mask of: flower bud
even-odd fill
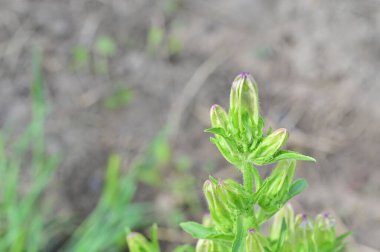
[[[238,128],[240,132],[243,132],[246,126],[252,127],[256,127],[259,123],[259,103],[257,86],[255,81],[252,76],[248,73],[242,73],[237,76],[233,82],[230,95],[230,111],[232,119],[233,125]]]
[[[288,134],[286,129],[282,128],[280,128],[269,135],[263,139],[263,140],[253,152],[250,156],[249,154],[249,159],[253,161],[255,163],[260,165],[262,164],[266,164],[266,161],[271,159],[276,152],[285,144],[288,138]]]
[[[328,242],[332,243],[335,239],[336,234],[335,227],[335,220],[327,213],[323,213],[325,214],[319,214],[316,218],[316,219],[314,223],[314,232],[317,240],[321,241],[322,242]]]
[[[295,161],[281,161],[272,173],[271,176],[266,179],[256,194],[256,199],[258,203],[262,209],[269,213],[273,213],[280,209],[284,205],[288,199],[288,193],[291,186],[295,171]]]
[[[130,251],[133,252],[151,252],[152,250],[151,244],[149,242],[142,234],[133,232],[127,236],[127,243]]]
[[[294,216],[294,212],[292,207],[291,204],[288,204],[282,208],[279,212],[275,214],[273,224],[272,224],[270,232],[270,236],[271,240],[278,240],[280,236],[283,223],[284,220],[286,225],[288,235],[290,236],[294,233],[295,223]]]
[[[222,251],[219,247],[214,241],[210,240],[199,239],[196,245],[196,252],[222,252]]]
[[[264,252],[268,251],[265,249],[269,247],[269,244],[267,240],[262,234],[258,232],[253,229],[249,229],[246,238],[246,252]]]
[[[215,144],[220,152],[227,161],[234,165],[238,167],[240,167],[241,163],[240,156],[239,158],[239,153],[237,152],[235,144],[230,140],[226,139],[225,138],[216,136],[216,138],[211,138],[211,142]]]
[[[249,195],[247,193],[244,189],[242,185],[231,179],[227,179],[225,180],[220,182],[219,185],[221,193],[221,196],[228,206],[230,208],[234,210],[240,210],[240,211],[244,210],[248,207],[247,203],[249,199]]]
[[[221,106],[217,105],[213,105],[210,110],[210,115],[212,127],[218,128],[222,128],[226,130],[228,127],[229,122],[228,120],[228,116],[226,112]]]
[[[212,219],[215,222],[216,226],[217,226],[224,230],[228,230],[232,227],[233,221],[233,219],[229,210],[226,204],[222,199],[220,196],[221,192],[216,183],[212,182],[211,180],[207,180],[204,184],[203,189],[203,191],[207,201]]]

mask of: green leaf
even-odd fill
[[[287,233],[286,234],[287,229],[287,225],[285,219],[285,218],[282,219],[280,235],[277,243],[277,247],[275,251],[281,251],[281,249],[283,246],[284,245]]]
[[[297,152],[286,150],[281,150],[277,152],[274,157],[271,161],[274,162],[287,159],[301,160],[306,161],[311,161],[316,162],[316,161],[313,157],[307,156]]]
[[[174,252],[195,252],[195,250],[192,246],[188,245],[182,245],[178,247],[177,247],[172,251]]]
[[[158,227],[156,223],[152,225],[151,234],[151,243],[152,247],[154,250],[154,252],[160,252],[160,249],[158,239]]]
[[[219,127],[211,127],[213,128],[209,128],[205,130],[204,131],[204,132],[209,133],[214,133],[212,134],[223,136],[223,137],[228,138],[228,137],[224,129]]]
[[[353,233],[350,231],[345,233],[344,233],[336,238],[336,242],[339,243],[340,243],[345,239]]]
[[[209,178],[214,184],[218,184],[218,180],[217,179],[210,175]]]
[[[183,222],[185,223],[180,223],[181,228],[186,232],[192,235],[194,238],[199,239],[219,240],[223,240],[232,241],[234,238],[233,234],[229,233],[225,233],[215,230],[214,228],[206,227],[198,223],[194,222]]]
[[[243,238],[243,225],[242,216],[238,216],[236,224],[236,233],[235,238],[233,242],[232,248],[232,252],[237,252],[242,251],[242,246]]]
[[[303,191],[308,187],[308,183],[307,181],[303,179],[298,179],[300,180],[295,181],[290,188],[288,195],[288,199],[290,199],[299,194]]]

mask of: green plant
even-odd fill
[[[31,86],[32,106],[32,120],[25,130],[18,136],[13,136],[7,126],[0,133],[0,251],[19,252],[32,252],[47,251],[52,244],[62,231],[62,220],[58,221],[59,217],[53,220],[53,214],[42,197],[45,192],[58,165],[60,159],[56,156],[50,155],[46,152],[44,130],[46,111],[44,95],[42,69],[42,54],[39,50],[33,56],[33,82]],[[133,227],[145,224],[147,211],[147,204],[131,204],[136,188],[136,178],[130,174],[120,176],[120,157],[114,153],[109,160],[103,190],[97,206],[86,219],[74,232],[62,250],[71,252],[92,251],[119,251],[127,245],[124,239],[124,227]]]
[[[136,189],[135,181],[134,177],[129,175],[120,176],[120,167],[121,159],[117,154],[112,154],[109,159],[104,187],[97,206],[86,219],[75,231],[65,248],[64,251],[76,252],[95,251],[118,251],[125,246],[124,233],[124,228],[129,227],[133,228],[145,223],[144,219],[147,212],[145,209],[149,209],[146,204],[130,204]]]
[[[46,153],[45,149],[44,134],[44,129],[45,113],[46,109],[44,101],[41,64],[42,60],[42,53],[39,51],[35,51],[33,57],[33,73],[34,79],[31,87],[32,101],[32,121],[24,131],[16,139],[12,139],[10,132],[1,132],[0,137],[0,245],[0,251],[8,251],[12,252],[27,251],[42,251],[46,246],[48,241],[53,235],[46,208],[41,208],[41,198],[45,190],[51,179],[53,172],[57,168],[59,159]],[[21,174],[26,174],[29,178],[27,183],[21,176]],[[28,190],[21,191],[20,189],[25,187],[26,182]]]
[[[97,57],[95,61],[95,68],[98,73],[105,74],[109,74],[109,60],[110,58],[115,56],[117,52],[117,46],[115,41],[112,37],[103,35],[105,36],[100,36],[95,42],[95,50]]]
[[[132,101],[133,97],[133,92],[131,89],[127,88],[120,87],[110,96],[106,97],[103,103],[106,108],[110,110],[117,109],[122,107],[128,104]]]
[[[164,28],[161,27],[156,25],[152,25],[149,30],[147,36],[147,40],[146,45],[147,43],[147,49],[149,53],[154,54],[155,54],[158,49],[159,45],[161,44],[164,38],[165,31]]]
[[[77,70],[82,70],[88,67],[89,64],[90,54],[89,50],[86,47],[78,45],[79,46],[74,47],[72,53],[72,67]]]
[[[287,129],[279,129],[272,132],[271,128],[264,132],[264,121],[259,112],[259,103],[257,86],[250,74],[242,73],[235,78],[231,89],[229,113],[217,105],[211,106],[211,118],[212,128],[205,130],[216,135],[211,140],[217,147],[226,160],[234,166],[242,173],[244,183],[240,184],[232,179],[218,180],[211,176],[204,184],[203,190],[208,204],[210,215],[204,219],[203,224],[192,222],[181,223],[182,228],[198,240],[196,247],[196,252],[222,252],[226,251],[239,252],[291,252],[295,251],[316,252],[335,252],[342,251],[346,245],[344,241],[348,233],[337,237],[333,221],[326,215],[320,215],[314,220],[309,220],[304,216],[295,216],[291,207],[285,205],[289,200],[303,191],[308,185],[304,179],[294,180],[296,160],[315,161],[313,158],[296,152],[282,149],[288,138]],[[276,167],[267,178],[263,179],[258,171],[257,166],[267,165],[278,162]],[[128,244],[132,252],[146,251],[135,249],[134,240],[129,238]],[[139,239],[140,243],[150,243],[146,240]],[[274,222],[270,221],[274,215]]]

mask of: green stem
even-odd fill
[[[244,189],[250,194],[254,193],[253,192],[253,170],[251,166],[247,163],[245,163],[243,169],[243,181]]]
[[[253,176],[255,183],[255,188],[256,192],[257,192],[259,188],[260,188],[262,183],[262,179],[258,170],[255,166],[252,166],[251,168]]]

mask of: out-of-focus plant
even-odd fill
[[[116,55],[117,51],[117,46],[115,41],[112,37],[104,35],[98,38],[95,42],[95,52],[97,57],[95,61],[95,68],[98,73],[105,74],[109,74],[109,62],[110,58]]]
[[[204,184],[203,190],[208,204],[210,215],[204,219],[203,224],[192,222],[181,223],[182,228],[198,240],[196,247],[196,252],[222,252],[226,251],[239,252],[289,252],[293,251],[322,252],[335,252],[342,251],[346,245],[345,240],[349,233],[337,237],[334,223],[329,215],[320,215],[314,220],[308,220],[302,216],[294,216],[293,210],[286,203],[305,189],[308,184],[304,179],[294,180],[296,160],[315,161],[313,158],[296,152],[282,149],[288,138],[287,129],[281,129],[264,131],[264,121],[259,112],[259,102],[257,86],[252,76],[246,73],[242,73],[236,77],[231,88],[229,113],[217,105],[212,106],[210,114],[211,118],[212,128],[205,130],[216,135],[211,140],[217,147],[226,160],[234,166],[243,174],[243,185],[231,179],[219,180],[211,176]],[[276,167],[267,178],[263,179],[258,171],[257,166],[267,165],[278,162]],[[139,235],[140,239],[133,239],[130,234],[127,239],[132,252],[145,251],[136,249],[137,244],[149,244]],[[270,233],[265,232],[264,226],[269,226]],[[275,215],[273,223],[269,221]]]
[[[168,128],[163,128],[157,135],[142,154],[141,156],[137,158],[133,165],[138,180],[144,184],[168,195],[173,199],[171,208],[165,210],[166,215],[161,218],[161,222],[172,226],[178,226],[179,223],[187,219],[183,209],[187,208],[191,214],[199,214],[201,208],[196,189],[196,179],[189,169],[193,166],[192,161],[189,157],[182,155],[176,158],[169,142],[169,133]]]
[[[156,25],[152,25],[149,30],[147,36],[147,49],[149,53],[154,54],[155,54],[158,49],[164,38],[165,31],[164,28],[161,27]]]
[[[136,189],[133,176],[128,175],[120,176],[120,166],[121,160],[119,155],[112,154],[109,159],[104,187],[97,206],[80,226],[77,228],[64,250],[72,252],[101,251],[119,251],[126,246],[124,238],[125,233],[124,230],[127,226],[131,228],[142,225],[146,222],[146,209],[150,208],[145,204],[130,203],[133,197]]]
[[[74,47],[72,53],[72,67],[76,70],[83,70],[87,68],[88,68],[90,58],[90,54],[89,49],[83,46],[77,45],[79,46]]]
[[[47,154],[45,150],[44,131],[45,112],[46,110],[43,92],[42,82],[42,72],[41,68],[42,54],[40,51],[35,51],[33,58],[33,74],[34,78],[31,90],[32,98],[32,121],[17,139],[12,139],[9,132],[1,132],[0,137],[0,251],[20,252],[25,251],[43,251],[48,241],[54,234],[50,228],[50,221],[47,216],[47,208],[40,207],[42,195],[51,179],[51,176],[58,165],[58,157]],[[20,175],[24,174],[29,178],[26,182]],[[27,190],[20,190],[27,187]]]
[[[112,95],[105,98],[103,103],[106,108],[111,110],[116,109],[123,107],[131,102],[133,98],[133,92],[131,89],[127,88],[118,88]]]
[[[45,122],[46,110],[44,95],[42,71],[42,55],[41,51],[36,51],[33,60],[33,75],[34,79],[31,87],[32,105],[32,121],[18,137],[14,137],[6,126],[0,133],[0,251],[19,252],[35,252],[44,251],[55,242],[63,227],[59,225],[59,220],[54,221],[51,210],[42,198],[50,181],[59,163],[59,158],[48,154],[45,150],[44,126]],[[136,227],[143,224],[147,221],[146,217],[148,206],[144,204],[131,204],[136,187],[136,177],[130,174],[120,175],[120,157],[114,154],[110,156],[103,190],[97,206],[86,219],[75,231],[67,242],[62,251],[78,252],[87,251],[120,251],[126,247],[124,227]]]

